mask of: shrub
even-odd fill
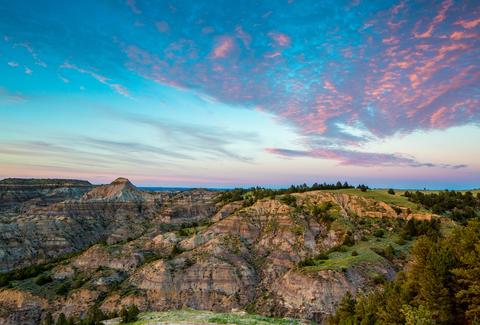
[[[384,230],[382,229],[376,229],[373,233],[374,236],[378,238],[380,238],[384,236]]]
[[[346,235],[344,240],[343,245],[349,246],[353,246],[355,244],[355,240],[354,240],[351,232],[349,230]]]
[[[351,255],[354,256],[358,256],[358,252],[355,250],[353,251],[352,251]]]
[[[53,317],[51,313],[52,312],[48,312],[45,317],[42,323],[44,325],[53,325],[54,323]]]
[[[306,259],[298,263],[300,264],[297,264],[301,267],[311,266],[315,266],[316,265],[314,259],[310,258],[309,258],[307,259]]]
[[[317,261],[318,260],[325,260],[329,259],[329,258],[328,254],[324,253],[322,253],[316,256]]]
[[[63,283],[55,290],[56,294],[61,295],[65,295],[69,292],[70,288],[70,287],[67,283]]]
[[[395,191],[391,188],[388,190],[388,194],[395,195]]]
[[[120,317],[122,318],[122,323],[126,323],[133,322],[137,320],[138,320],[139,309],[138,308],[136,305],[130,305],[126,310],[125,307],[123,307],[120,313]]]
[[[57,325],[67,325],[67,321],[66,317],[64,313],[61,313],[57,319],[56,324]]]
[[[374,275],[373,282],[376,284],[384,284],[386,281],[386,279],[384,275],[379,274],[375,276]]]
[[[286,204],[290,206],[295,207],[296,205],[296,199],[293,195],[289,194],[286,194],[280,199],[282,203]]]
[[[35,282],[36,284],[41,286],[47,283],[52,282],[52,280],[51,276],[44,274],[40,274],[35,280]]]

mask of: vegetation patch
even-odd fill
[[[174,311],[141,313],[138,318],[138,321],[129,324],[141,325],[154,324],[162,322],[168,323],[189,324],[228,324],[249,325],[260,324],[258,325],[269,324],[289,325],[294,324],[309,324],[298,320],[285,318],[272,318],[253,314],[243,313],[218,313],[207,311],[201,311],[189,309],[183,309]]]

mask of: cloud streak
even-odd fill
[[[453,169],[465,168],[468,165],[462,164],[453,165],[449,164],[442,164],[426,163],[420,162],[413,158],[400,154],[391,154],[368,152],[363,152],[350,150],[332,149],[328,149],[322,148],[304,151],[300,150],[295,150],[280,148],[267,148],[266,151],[270,153],[289,158],[300,157],[308,157],[338,160],[340,165],[352,165],[366,167],[391,167],[396,166],[405,167],[433,167]]]

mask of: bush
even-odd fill
[[[286,204],[290,206],[295,207],[296,205],[296,199],[293,195],[289,194],[286,194],[280,199],[282,203]]]
[[[328,254],[324,253],[322,253],[318,255],[315,258],[315,259],[320,260],[325,260],[329,259],[329,258]]]
[[[60,295],[64,295],[68,294],[69,290],[70,290],[70,286],[66,283],[63,283],[55,290],[56,294]]]
[[[388,194],[395,195],[395,191],[391,188],[388,190]]]
[[[373,278],[373,282],[376,284],[384,284],[386,281],[386,279],[384,275],[379,274],[377,275]]]
[[[298,265],[301,267],[311,266],[315,266],[316,265],[314,259],[310,258],[309,258],[307,259],[306,259],[302,261],[300,261]]]
[[[380,238],[384,236],[384,230],[382,229],[376,229],[373,233],[374,236],[378,238]]]
[[[349,230],[346,235],[344,240],[343,245],[349,246],[353,246],[355,243],[355,239],[354,241],[353,236],[351,232]]]
[[[53,282],[51,276],[43,274],[40,274],[35,280],[35,282],[36,284],[41,286],[47,283]]]
[[[125,307],[123,307],[120,313],[120,317],[122,318],[122,323],[127,323],[137,321],[138,319],[139,310],[137,306],[136,305],[132,305],[127,308],[126,310]]]
[[[358,252],[355,250],[353,251],[352,251],[351,255],[354,256],[358,256]]]

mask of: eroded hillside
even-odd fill
[[[49,204],[22,203],[22,208],[14,215],[10,209],[0,225],[0,270],[4,272],[0,294],[0,321],[5,324],[38,323],[50,311],[55,317],[62,313],[68,316],[82,317],[94,306],[112,315],[124,306],[134,304],[144,311],[163,311],[185,307],[207,310],[227,312],[233,309],[241,309],[269,316],[301,318],[320,322],[335,311],[336,306],[346,292],[364,292],[393,277],[403,265],[412,239],[420,233],[415,220],[431,220],[432,214],[413,212],[408,208],[355,195],[328,191],[315,191],[269,197],[247,204],[240,202],[222,203],[219,199],[219,191],[193,190],[178,192],[153,192],[141,191],[125,179],[120,178],[111,184],[80,191],[62,201]]]

